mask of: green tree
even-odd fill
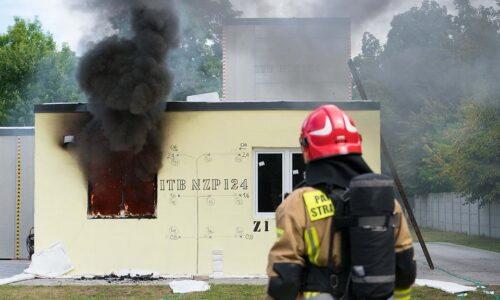
[[[181,39],[179,48],[174,50],[169,60],[169,65],[175,75],[175,83],[170,98],[174,100],[185,100],[187,95],[211,92],[221,92],[222,80],[222,27],[224,20],[239,16],[242,13],[234,10],[229,0],[187,0],[183,1],[179,1]]]
[[[454,28],[451,18],[447,13],[446,8],[439,5],[435,2],[423,1],[421,6],[412,8],[408,11],[395,16],[392,21],[386,44],[382,47],[377,39],[368,33],[364,35],[362,54],[354,60],[360,69],[360,73],[369,97],[382,103],[382,129],[405,185],[411,193],[420,193],[426,190],[427,186],[421,184],[415,172],[424,156],[422,149],[422,137],[434,135],[434,130],[442,124],[432,123],[438,121],[447,122],[430,116],[427,112],[432,112],[433,104],[458,102],[457,98],[451,93],[455,84],[448,75],[452,61],[449,49],[450,45],[449,36]]]
[[[239,16],[241,12],[234,10],[230,0],[184,0],[176,2],[180,21],[180,46],[169,53],[168,65],[174,75],[174,87],[168,98],[177,101],[182,101],[189,95],[211,92],[221,92],[222,82],[222,30],[224,21]],[[122,36],[129,36],[131,32],[129,22],[129,16],[125,10],[110,19],[112,27]]]
[[[455,0],[456,15],[449,14],[446,8],[433,1],[424,0],[422,4],[394,17],[392,21],[386,44],[381,46],[378,40],[369,33],[364,35],[362,53],[353,60],[358,68],[369,97],[382,103],[382,129],[403,180],[410,193],[427,193],[457,189],[454,178],[445,167],[451,160],[452,152],[448,151],[448,142],[456,132],[447,128],[459,128],[464,125],[463,115],[460,110],[464,101],[471,99],[480,104],[490,99],[500,99],[500,87],[497,82],[500,75],[500,10],[490,7],[472,6],[469,0]]]
[[[452,184],[454,190],[462,193],[469,202],[477,202],[481,205],[491,202],[500,200],[500,106],[499,101],[492,101],[488,103],[481,103],[470,101],[464,103],[459,112],[459,118],[464,121],[452,124],[442,133],[443,140],[435,140],[432,144],[433,151],[426,162],[427,167],[422,170],[432,173],[431,177],[427,174],[426,178],[438,182]]]
[[[58,51],[51,35],[43,32],[41,23],[37,20],[31,22],[15,17],[13,25],[9,27],[6,34],[0,35],[0,126],[22,126],[33,125],[33,105],[45,102],[76,101],[80,99],[80,94],[74,76],[76,64],[76,57],[67,46],[63,46],[62,50]]]

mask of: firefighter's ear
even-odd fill
[[[304,138],[300,140],[300,142],[301,146],[306,147],[310,146],[309,145],[307,138],[308,137],[304,137]]]

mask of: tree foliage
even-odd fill
[[[28,21],[15,17],[13,25],[9,27],[6,34],[0,35],[0,126],[20,126],[33,125],[33,105],[44,102],[67,101],[74,101],[79,99],[80,95],[74,77],[76,62],[76,57],[67,46],[63,46],[61,50],[57,50],[56,45],[51,35],[43,32],[42,27],[39,21]]]
[[[473,138],[473,131],[464,128],[473,128],[471,111],[495,111],[500,98],[500,86],[497,81],[500,76],[500,2],[497,8],[480,6],[475,7],[467,0],[455,0],[456,15],[449,14],[447,8],[433,1],[424,0],[420,7],[415,7],[393,18],[386,44],[381,46],[379,41],[369,33],[364,34],[362,53],[354,59],[369,97],[382,103],[382,125],[384,134],[394,155],[404,182],[411,193],[425,193],[457,190],[468,194],[471,201],[482,199],[489,201],[498,200],[498,193],[488,181],[498,177],[499,162],[470,143],[488,144],[495,135],[494,122],[487,123],[490,129]],[[478,151],[476,156],[465,150]],[[450,165],[463,167],[452,169]],[[478,166],[474,170],[465,167]],[[487,169],[488,161],[493,168]],[[469,170],[465,174],[457,171]]]
[[[174,86],[169,98],[176,101],[183,101],[189,95],[211,92],[220,92],[222,84],[222,29],[224,20],[239,16],[241,12],[234,10],[229,0],[185,0],[176,2],[180,21],[180,39],[179,48],[170,52],[168,64],[174,75]],[[118,14],[111,19],[111,26],[121,35],[127,36],[131,34],[129,22],[129,17],[125,11],[121,14]]]
[[[179,49],[175,50],[170,58],[170,65],[175,75],[175,82],[174,89],[170,97],[172,100],[184,100],[188,95],[211,92],[220,92],[222,84],[222,27],[224,20],[239,16],[241,13],[234,10],[229,0],[186,0],[178,2],[181,22],[181,40]]]
[[[51,35],[43,32],[41,23],[37,20],[31,22],[16,17],[14,25],[8,28],[7,34],[0,35],[0,126],[20,126],[33,124],[33,105],[38,103],[76,101],[86,101],[79,89],[74,76],[77,67],[78,59],[68,46],[64,45],[61,50],[57,50],[56,45]],[[170,98],[176,100],[184,100],[187,95],[216,91],[220,92],[222,82],[222,25],[224,20],[238,16],[240,13],[234,10],[229,0],[184,0],[178,2],[181,22],[181,41],[179,49],[175,50],[169,58],[169,65],[175,75],[175,83]],[[121,14],[111,20],[112,26],[122,35],[130,34],[128,16]]]
[[[422,172],[434,171],[431,176],[424,176],[425,179],[439,182],[447,179],[455,190],[462,193],[468,201],[483,204],[500,199],[500,102],[488,103],[480,103],[472,101],[468,101],[463,104],[458,114],[461,121],[447,127],[442,134],[442,140],[436,140],[432,142],[432,151],[425,162],[426,168],[421,168]]]

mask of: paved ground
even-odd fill
[[[6,278],[22,273],[24,269],[26,269],[29,265],[30,261],[24,260],[0,260],[0,279],[5,278]]]
[[[430,270],[426,262],[419,244],[414,244],[418,266],[418,278],[448,281],[464,284],[471,285],[471,282],[459,278],[464,278],[490,285],[500,285],[500,253],[488,251],[445,243],[428,243],[427,245],[435,266],[436,270]],[[131,280],[115,281],[95,280],[53,279],[36,279],[19,282],[14,284],[33,285],[86,285],[115,284],[138,284]],[[29,261],[18,261],[0,260],[0,278],[4,278],[21,273],[29,265]],[[248,284],[265,284],[267,279],[259,278],[252,279],[220,279],[210,280],[209,283]],[[171,280],[161,280],[157,281],[146,281],[140,283],[142,284],[166,284]]]
[[[436,269],[431,271],[427,264],[419,243],[414,245],[418,266],[418,278],[425,279],[431,279],[456,282],[457,283],[470,285],[470,282],[456,278],[447,273],[448,272],[460,277],[490,285],[500,285],[500,253],[472,248],[448,243],[441,243],[435,242],[426,244]]]

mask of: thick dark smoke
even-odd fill
[[[89,166],[89,161],[105,161],[110,156],[123,155],[132,161],[135,176],[145,180],[152,178],[161,165],[161,124],[163,113],[162,101],[164,102],[172,87],[172,76],[167,68],[166,59],[169,50],[178,45],[178,19],[172,1],[148,0],[139,1],[127,0],[101,1],[93,0],[85,2],[85,8],[97,10],[100,16],[107,16],[112,22],[112,18],[127,18],[130,22],[130,36],[126,37],[116,35],[110,36],[99,42],[82,57],[77,76],[80,86],[87,96],[89,109],[92,115],[92,119],[82,132],[77,141],[85,166]]]

